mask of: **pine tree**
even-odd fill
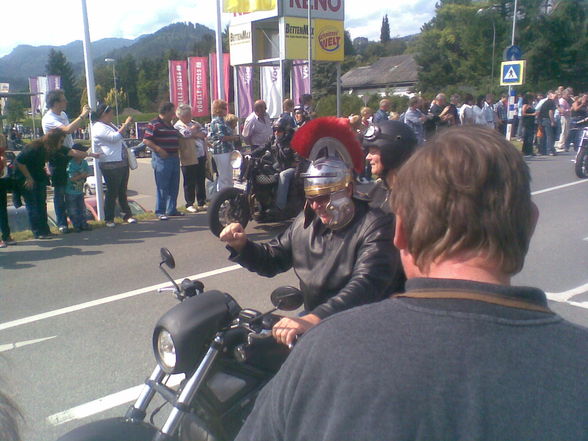
[[[383,17],[382,22],[381,29],[380,42],[384,44],[390,41],[390,28],[388,19],[387,14]]]
[[[59,75],[61,78],[61,86],[69,103],[66,112],[71,115],[77,115],[80,111],[80,105],[81,89],[77,86],[75,77],[71,65],[63,53],[57,50],[51,49],[46,66],[46,75]]]

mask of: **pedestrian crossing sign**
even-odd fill
[[[500,85],[505,86],[522,85],[524,82],[524,78],[526,62],[525,60],[517,60],[515,61],[506,61],[501,63],[501,78]]]

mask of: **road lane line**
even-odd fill
[[[56,338],[58,336],[50,336],[52,337],[48,337],[31,340],[24,341],[13,343],[8,344],[0,345],[0,352],[3,352],[14,349],[42,342],[52,339]]]
[[[72,421],[88,417],[126,403],[136,400],[145,384],[141,384],[97,399],[87,403],[79,405],[67,410],[49,416],[45,419],[50,425],[57,426]],[[171,375],[167,383],[167,387],[174,387],[180,384],[184,378],[184,374]]]
[[[547,298],[553,301],[562,302],[567,302],[571,304],[574,303],[583,303],[581,302],[568,302],[569,299],[576,295],[584,293],[588,291],[588,283],[571,289],[563,292],[555,293],[546,292]],[[587,306],[582,306],[585,307]]]
[[[101,305],[121,300],[150,292],[163,287],[169,286],[169,282],[159,284],[99,299],[39,314],[3,323],[0,323],[0,331],[58,316]],[[194,279],[202,279],[243,268],[239,264],[230,266],[190,276],[187,278]],[[180,283],[184,278],[176,279],[176,283]]]
[[[553,191],[572,186],[588,182],[588,180],[581,180],[577,181],[552,187],[541,190],[536,191],[531,193],[533,196],[548,192]]]

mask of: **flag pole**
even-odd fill
[[[224,92],[224,83],[223,60],[222,39],[221,8],[221,4],[222,0],[217,0],[217,18],[216,39],[216,43],[217,61],[216,59],[217,67],[217,76],[218,80],[217,83],[218,95],[219,99],[225,99]]]
[[[95,83],[93,69],[93,61],[91,53],[91,49],[89,27],[87,13],[86,0],[81,0],[84,29],[84,38],[83,42],[87,93],[88,99],[88,103],[91,109],[96,110]],[[96,204],[99,220],[104,220],[103,201],[102,174],[96,157],[94,160],[94,174],[96,181]],[[91,144],[91,148],[92,152],[97,153],[96,147],[91,136],[91,120],[89,120],[89,124]]]

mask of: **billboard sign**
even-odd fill
[[[342,21],[317,19],[312,21],[313,49],[313,60],[322,61],[343,61],[344,57],[344,26]],[[306,18],[284,17],[283,28],[285,54],[284,59],[304,59],[308,57],[308,23]]]
[[[251,23],[245,23],[229,27],[229,40],[231,61],[233,65],[251,64],[253,61],[253,35]]]
[[[313,0],[311,7],[311,15],[314,20],[314,18],[344,21],[344,0]],[[281,16],[292,17],[308,17],[308,0],[282,0],[282,11]]]

